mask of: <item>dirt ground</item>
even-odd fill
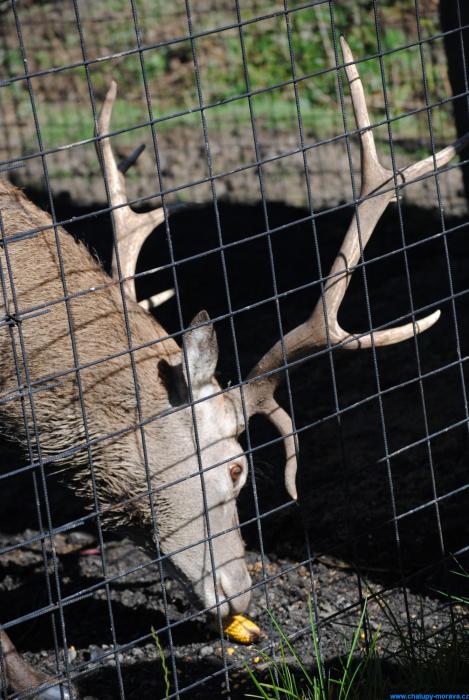
[[[278,444],[256,449],[254,462],[258,504],[250,482],[240,496],[239,509],[251,572],[256,585],[251,615],[264,631],[260,646],[268,649],[275,638],[266,610],[270,609],[288,635],[298,635],[297,647],[308,660],[313,658],[308,629],[308,598],[315,595],[322,632],[323,658],[332,660],[344,649],[358,622],[360,595],[382,593],[368,603],[371,631],[381,626],[380,647],[389,654],[399,643],[392,617],[414,638],[431,637],[451,622],[447,598],[438,591],[457,591],[461,579],[448,573],[457,566],[442,559],[453,553],[462,564],[469,539],[467,514],[468,412],[465,394],[465,375],[469,344],[467,278],[469,259],[466,219],[445,217],[425,208],[394,206],[382,221],[366,253],[370,312],[375,327],[410,313],[409,291],[418,317],[440,307],[443,315],[436,326],[416,340],[370,352],[321,354],[291,374],[291,390],[300,442],[299,505],[287,502],[281,473],[283,456]],[[104,550],[109,585],[104,583],[102,557],[85,553],[96,545],[96,531],[83,529],[79,505],[48,477],[54,526],[69,522],[76,506],[76,525],[55,538],[67,646],[71,649],[69,667],[83,698],[165,698],[164,677],[151,630],[167,627],[158,567],[126,540],[108,534]],[[243,376],[278,335],[276,303],[257,303],[274,295],[267,238],[255,236],[265,230],[268,218],[278,294],[283,294],[279,306],[285,330],[304,320],[318,295],[314,233],[306,211],[271,203],[267,207],[220,204],[219,211],[231,304],[235,312],[235,327]],[[193,612],[177,581],[166,579],[167,610],[172,632],[159,634],[169,665],[171,692],[187,698],[244,697],[248,684],[242,665],[248,658],[262,673],[258,650],[225,641]],[[40,543],[21,544],[34,538],[38,531],[33,489],[27,474],[3,480],[0,492],[0,618],[5,624],[49,604]],[[205,307],[214,319],[227,313],[228,305],[214,207],[200,205],[177,212],[170,222],[184,322]],[[26,620],[9,630],[19,649],[39,667],[53,671],[55,662],[50,613]],[[324,271],[330,266],[351,215],[348,209],[317,217],[317,237]],[[357,273],[342,308],[341,320],[346,329],[365,330],[369,321],[362,277]],[[108,265],[111,239],[108,218],[99,217],[69,225],[72,232],[83,236]],[[223,384],[237,379],[230,322],[221,319],[216,325],[220,347],[220,378]],[[141,270],[170,263],[164,234],[152,236],[141,253]],[[171,269],[141,277],[138,290],[142,297],[172,285]],[[169,301],[157,314],[167,331],[178,330],[175,302]],[[256,447],[276,437],[261,420],[252,422],[251,441]],[[10,470],[25,462],[5,445],[1,469]],[[86,213],[58,200],[58,217],[68,218]],[[50,576],[52,600],[57,600],[56,579]],[[404,235],[408,260],[398,251]],[[57,613],[59,647],[62,643],[61,620]],[[288,406],[287,391],[280,398]]]
[[[255,153],[252,129],[247,124],[235,125],[216,124],[209,131],[211,165],[217,197],[242,205],[252,205],[262,199],[257,161],[262,160],[262,188],[266,199],[297,207],[308,207],[308,185],[305,175],[305,163],[298,134],[292,129],[258,127],[257,134],[259,157]],[[146,144],[146,149],[140,157],[135,172],[131,170],[128,179],[128,194],[131,199],[148,198],[164,189],[167,205],[178,202],[208,204],[212,198],[203,132],[200,128],[180,127],[161,131],[158,135],[158,154],[160,159],[161,183],[158,176],[150,130],[140,130],[132,136],[131,147],[118,136],[112,142],[119,157],[124,158],[140,143]],[[355,141],[350,144],[352,158],[350,162],[345,139],[317,144],[318,140],[313,133],[305,137],[305,155],[314,210],[334,207],[353,198],[350,168],[354,174],[354,186],[358,192],[360,160],[359,150]],[[46,157],[50,184],[55,199],[62,197],[83,206],[94,206],[95,201],[105,201],[106,195],[94,145],[88,144],[51,153]],[[467,210],[460,167],[453,167],[437,180],[445,212],[462,217]],[[397,167],[403,167],[419,157],[431,153],[431,145],[427,134],[423,133],[421,140],[400,141],[396,139],[394,145]],[[405,190],[406,201],[422,208],[433,208],[438,200],[434,178],[425,178],[416,182]],[[22,163],[22,167],[12,172],[17,185],[45,190],[43,163],[39,156]],[[381,127],[375,134],[384,164],[390,163],[387,135]],[[21,146],[12,127],[9,132],[12,153],[18,153]],[[447,145],[454,136],[448,136],[446,142],[434,144],[437,151]],[[161,198],[155,196],[150,206],[158,206]]]
[[[73,537],[56,538],[64,597],[79,585],[82,590],[98,585],[97,590],[85,600],[76,600],[65,612],[69,648],[73,650],[69,666],[72,676],[78,675],[77,685],[82,697],[95,700],[113,700],[120,697],[119,674],[126,698],[165,698],[161,661],[154,641],[148,634],[150,625],[156,629],[166,627],[157,566],[148,564],[148,559],[129,542],[109,541],[105,549],[109,575],[116,578],[112,584],[110,596],[119,651],[115,655],[109,632],[109,615],[105,589],[100,585],[102,570],[100,556],[80,554],[81,543],[76,532]],[[316,663],[308,630],[308,602],[313,590],[309,564],[300,564],[294,557],[278,556],[273,552],[264,557],[264,571],[258,553],[251,550],[247,556],[254,584],[262,584],[264,573],[271,582],[256,589],[251,615],[262,628],[262,637],[256,647],[246,647],[221,639],[216,630],[209,629],[204,618],[184,619],[192,614],[183,591],[175,581],[166,581],[171,632],[172,653],[167,633],[160,633],[170,674],[172,692],[176,691],[173,668],[181,697],[202,698],[224,697],[243,698],[252,687],[242,666],[248,661],[261,677],[266,668],[257,648],[270,651],[270,640],[275,638],[266,609],[266,601],[285,632],[296,639],[295,647],[308,667]],[[326,659],[330,660],[346,650],[359,619],[357,575],[352,564],[322,555],[311,566],[320,619],[326,621],[321,629],[322,650]],[[18,603],[20,596],[27,596],[29,609],[37,597],[37,580],[43,577],[40,547],[28,547],[21,557],[11,557],[1,593],[10,600],[9,610]],[[380,629],[381,644],[389,654],[400,646],[391,614],[405,630],[407,619],[402,589],[385,592],[369,604],[370,634]],[[411,629],[418,640],[424,634],[431,637],[448,625],[448,607],[435,596],[424,595],[407,589],[406,594]],[[26,637],[20,637],[20,645],[27,650],[26,657],[39,667],[54,673],[54,653],[43,644],[50,636],[50,625],[42,618],[31,624]],[[364,593],[376,593],[382,589],[369,571],[362,579]],[[298,665],[290,653],[288,659],[293,669]],[[225,666],[230,667],[228,686],[225,675]],[[144,567],[133,573],[126,573],[139,566]]]

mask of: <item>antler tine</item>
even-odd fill
[[[345,63],[345,69],[350,90],[356,125],[360,133],[361,153],[361,195],[371,192],[376,183],[377,177],[388,177],[393,174],[382,166],[378,158],[373,134],[370,121],[363,87],[353,55],[345,39],[341,36],[340,41]]]
[[[357,349],[388,345],[400,342],[428,329],[438,320],[441,311],[437,311],[416,322],[363,335],[358,337],[343,330],[338,322],[337,315],[355,267],[380,218],[391,200],[395,198],[394,173],[379,162],[369,117],[362,83],[351,50],[343,36],[341,43],[357,128],[359,132],[361,152],[361,184],[360,201],[345,236],[340,250],[332,266],[321,297],[308,320],[285,335],[283,342],[277,342],[252,369],[248,377],[249,383],[244,390],[249,415],[262,413],[277,426],[284,439],[287,462],[285,477],[287,489],[292,497],[296,498],[295,478],[296,466],[296,441],[292,441],[293,432],[291,419],[277,404],[273,395],[284,375],[280,369],[285,366],[285,359],[290,363],[305,356],[315,348],[337,345],[344,349]],[[438,153],[405,168],[398,173],[398,177],[405,183],[443,166],[469,143],[469,133]]]
[[[338,323],[337,315],[355,267],[379,220],[389,203],[395,196],[393,172],[381,165],[378,159],[363,87],[353,55],[344,37],[340,37],[341,45],[346,65],[345,69],[349,85],[356,123],[360,136],[362,175],[360,202],[344,239],[342,246],[330,271],[328,281],[325,285],[322,299],[318,302],[308,323],[310,347],[320,345],[343,343],[344,349],[355,349],[386,345],[400,342],[427,329],[438,320],[441,312],[437,311],[414,324],[410,323],[401,326],[372,333],[357,338],[343,330]],[[403,177],[408,168],[399,174]],[[431,170],[433,162],[427,169]]]
[[[109,137],[105,137],[101,140],[104,165],[107,178],[116,238],[121,266],[121,273],[125,279],[124,290],[131,299],[136,300],[134,277],[138,255],[141,248],[148,235],[160,224],[164,221],[164,210],[160,208],[144,213],[134,213],[128,205],[124,175],[119,170],[112,149]],[[112,81],[101,110],[98,122],[100,136],[110,133],[110,123],[112,111],[117,92],[117,84]],[[119,279],[117,264],[116,250],[114,248],[112,262],[112,275],[113,279]],[[141,151],[137,153],[138,149],[131,157],[135,161]]]
[[[170,299],[174,297],[175,293],[174,287],[163,291],[152,296],[137,303],[148,312],[155,308],[161,305]]]

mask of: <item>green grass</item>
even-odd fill
[[[89,140],[95,135],[91,106],[65,103],[60,108],[46,103],[38,106],[38,112],[43,143],[46,149]],[[130,103],[118,98],[113,111],[111,130],[124,132],[117,136],[120,146],[130,147],[149,138],[148,111],[144,104]],[[295,104],[275,100],[269,95],[261,95],[254,99],[254,112],[257,126],[266,129],[283,129],[295,133],[298,129],[298,115]],[[301,103],[302,125],[307,134],[307,142],[338,136],[345,131],[341,113],[313,105]],[[251,122],[247,99],[220,105],[205,110],[205,116],[210,134],[214,131],[222,132],[228,127],[250,128]],[[428,132],[424,119],[414,119],[409,124],[406,119],[393,121],[392,126],[395,152],[410,152],[413,158],[427,157],[427,149],[415,147],[415,142]],[[173,116],[173,112],[169,111],[163,115],[154,114],[155,119],[163,119],[154,126],[159,133],[182,128],[200,127],[201,121],[200,110],[181,116]],[[448,140],[454,132],[454,123],[449,113],[440,113],[436,133],[445,133]],[[27,139],[25,150],[29,152],[37,150],[38,146],[34,131]],[[380,136],[387,144],[387,129],[383,125]],[[348,128],[353,129],[352,115],[348,114]],[[141,129],[124,130],[143,123]],[[399,142],[409,141],[408,148]],[[377,143],[379,149],[380,140],[378,135]],[[383,149],[389,154],[386,144]]]
[[[269,615],[274,628],[279,635],[278,652],[275,658],[263,652],[259,652],[267,668],[268,680],[260,680],[250,666],[246,666],[246,670],[257,693],[248,693],[246,697],[264,700],[282,700],[287,697],[296,700],[346,700],[360,697],[356,694],[366,673],[368,677],[366,681],[371,681],[372,660],[376,654],[377,632],[372,638],[369,651],[357,660],[358,643],[362,632],[366,613],[366,604],[365,604],[347,653],[339,659],[339,665],[334,669],[326,669],[321,660],[319,636],[310,603],[309,609],[312,645],[316,662],[316,670],[308,669],[286,634],[273,615]],[[291,655],[298,666],[298,671],[292,671],[287,659]],[[371,696],[377,699],[377,695]]]
[[[464,691],[469,677],[469,631],[467,609],[456,609],[453,628],[438,633],[430,638],[421,620],[420,632],[409,639],[407,630],[395,617],[384,599],[379,599],[381,608],[392,628],[398,643],[397,648],[392,651],[386,650],[386,639],[378,628],[368,641],[368,646],[363,644],[365,626],[370,629],[366,601],[363,607],[359,621],[346,651],[327,664],[322,664],[318,632],[310,607],[311,644],[314,662],[312,668],[297,651],[274,616],[270,615],[274,628],[278,635],[278,651],[274,657],[264,652],[259,652],[266,670],[261,677],[255,666],[246,665],[246,671],[251,680],[252,690],[245,697],[268,700],[386,700],[392,692],[439,693]]]
[[[410,640],[406,631],[395,617],[383,598],[378,600],[399,644],[392,652],[386,649],[387,640],[378,627],[365,645],[365,628],[371,629],[366,599],[351,640],[346,645],[337,639],[338,649],[344,649],[334,660],[324,664],[321,657],[319,636],[311,605],[309,606],[310,636],[313,664],[309,653],[307,660],[296,648],[274,616],[269,614],[277,639],[275,657],[262,650],[256,651],[255,661],[245,664],[245,672],[252,685],[244,697],[259,700],[387,700],[391,692],[438,693],[465,691],[469,675],[469,639],[467,610],[455,609],[454,629],[443,631],[430,638],[422,623],[421,632]],[[160,659],[166,698],[172,693],[168,662],[157,634],[152,627],[152,633]]]
[[[385,634],[378,625],[372,635],[368,631],[372,628],[368,601],[372,598],[365,598],[358,621],[348,642],[337,637],[337,658],[324,663],[321,655],[320,638],[311,603],[309,601],[310,649],[306,654],[303,643],[300,652],[272,613],[268,612],[276,638],[276,653],[272,655],[262,650],[254,650],[253,659],[243,665],[251,687],[244,697],[259,700],[387,700],[390,693],[436,693],[465,692],[468,686],[469,670],[469,600],[464,596],[453,597],[452,625],[440,630],[430,631],[425,625],[423,605],[410,638],[407,626],[398,619],[384,597],[373,595],[374,602],[378,604],[388,629]],[[152,627],[152,633],[161,663],[166,698],[171,694],[171,684],[167,659],[156,632]],[[457,573],[466,578],[468,574],[461,568]]]
[[[357,59],[378,52],[374,15],[367,0],[336,0],[331,18],[327,3],[290,12],[287,19],[282,15],[245,25],[241,42],[239,31],[235,28],[201,37],[195,41],[204,103],[219,105],[206,111],[207,120],[217,128],[228,129],[234,124],[249,127],[250,116],[247,98],[219,104],[252,90],[270,90],[253,98],[253,108],[260,127],[296,130],[297,120],[290,48],[293,53],[299,103],[304,127],[310,136],[317,139],[333,137],[343,129],[333,44],[332,21],[337,35],[344,31]],[[374,59],[360,64],[360,70],[369,98],[373,120],[384,120],[382,78],[386,78],[391,117],[425,105],[419,47],[404,48],[406,44],[416,40],[416,33],[402,27],[401,12],[412,13],[410,1],[383,0],[380,4],[382,25],[382,49],[394,51],[381,61]],[[52,148],[92,138],[93,124],[84,69],[79,67],[33,81],[45,147]],[[191,44],[184,41],[144,50],[143,59],[155,117],[167,116],[196,107],[198,103]],[[122,129],[147,120],[139,54],[131,55],[90,65],[91,80],[99,103],[103,98],[112,76],[118,80],[120,95],[113,114],[113,128]],[[128,0],[112,0],[93,9],[84,26],[90,55],[98,56],[134,48],[136,41]],[[60,49],[51,47],[40,31],[28,37],[30,71],[43,70],[77,61],[81,58],[75,23],[70,21],[55,29],[61,34]],[[188,33],[185,15],[161,0],[137,0],[143,43],[152,44],[163,36],[182,37]],[[450,95],[442,44],[435,41],[423,47],[429,100],[436,101]],[[15,104],[15,113],[28,135],[25,146],[35,150],[34,129],[26,86],[19,82],[4,88],[2,98]],[[5,77],[21,75],[24,66],[12,32],[0,48],[0,66]],[[234,13],[221,3],[219,12],[194,15],[194,32],[235,22]],[[394,138],[412,139],[427,128],[425,113],[393,123]],[[435,110],[437,135],[454,131],[450,108]],[[190,126],[200,123],[200,114],[196,112],[183,118],[175,118],[161,123],[158,129],[172,129],[184,124]],[[423,36],[434,36],[439,30],[437,17],[430,13],[422,18]],[[122,137],[122,144],[132,145],[139,136],[132,132]],[[36,13],[47,12],[47,3],[30,10],[32,22]],[[159,33],[157,27],[170,24],[169,34]],[[243,48],[246,57],[247,73],[243,70]],[[289,7],[294,10],[299,3],[291,2]],[[93,17],[104,20],[93,25]],[[270,9],[268,3],[257,12]],[[279,89],[273,86],[289,82]]]
[[[151,628],[151,633],[155,643],[158,653],[160,660],[161,665],[163,672],[163,676],[165,691],[165,695],[166,699],[170,697],[171,691],[171,686],[169,668],[164,651],[157,633],[153,626]]]

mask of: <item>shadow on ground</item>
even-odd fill
[[[445,220],[447,234],[443,237],[441,219],[427,210],[402,207],[402,230],[396,208],[387,212],[366,251],[367,297],[361,270],[356,271],[340,315],[342,326],[357,333],[369,328],[368,305],[374,327],[394,321],[416,309],[418,318],[440,308],[443,316],[433,328],[414,341],[373,351],[324,353],[307,361],[289,379],[300,443],[299,504],[277,510],[287,500],[283,484],[283,451],[278,442],[255,451],[257,505],[263,521],[243,528],[253,567],[264,549],[264,568],[274,579],[270,586],[272,607],[283,610],[294,628],[293,606],[310,591],[292,576],[276,589],[276,576],[310,556],[304,534],[312,551],[328,614],[359,600],[356,571],[376,589],[397,587],[393,602],[405,616],[403,585],[416,597],[430,595],[436,600],[429,619],[444,602],[437,590],[459,592],[466,582],[448,572],[457,566],[440,560],[467,547],[469,536],[467,509],[468,417],[465,390],[465,359],[469,351],[467,275],[469,259],[466,224],[461,220]],[[285,332],[305,320],[319,296],[316,242],[321,252],[320,268],[325,275],[337,251],[351,216],[350,208],[319,216],[313,226],[306,211],[269,203],[266,208],[219,204],[221,240],[213,207],[185,208],[170,217],[172,253],[163,228],[144,245],[138,271],[168,265],[163,271],[141,277],[136,285],[140,299],[177,284],[185,326],[202,307],[215,319],[220,348],[219,372],[222,384],[238,380],[237,359],[244,378],[253,364],[278,338],[279,316]],[[113,615],[118,643],[130,644],[146,635],[144,657],[126,655],[123,679],[127,698],[149,697],[164,690],[155,672],[156,649],[148,637],[148,626],[164,627],[157,574],[146,569],[113,585]],[[77,549],[59,555],[62,595],[101,586],[102,597],[86,597],[65,609],[80,663],[89,663],[90,647],[111,644],[109,611],[98,563],[85,564]],[[1,561],[2,619],[14,619],[46,604],[42,555],[33,547],[23,560]],[[0,495],[2,545],[26,539],[24,533],[38,529],[36,502],[46,518],[40,483],[36,497],[29,475],[22,474],[3,483]],[[177,625],[171,643],[181,647],[177,673],[182,688],[215,672],[224,665],[215,640],[201,620]],[[101,216],[66,226],[75,235],[81,235],[109,269],[111,246],[110,218]],[[16,644],[40,660],[40,649],[53,648],[49,615],[18,629]],[[85,692],[102,700],[117,696],[116,669],[106,665],[83,681]],[[49,480],[53,523],[83,515],[80,507],[63,488]],[[158,309],[158,319],[169,332],[178,332],[182,326],[174,299]],[[263,420],[251,420],[251,443],[257,447],[278,437]],[[253,490],[248,483],[239,500],[241,521],[252,519],[257,511]],[[25,463],[11,446],[3,446],[2,468],[8,470]],[[181,592],[175,594],[169,614],[177,621],[187,609]],[[57,214],[61,220],[88,213],[58,201]],[[116,552],[129,557],[120,568],[140,563],[123,543],[116,543]],[[191,698],[214,697],[211,682],[191,691]],[[289,408],[289,391],[280,391],[281,403]],[[201,657],[201,638],[211,651]],[[334,636],[331,632],[329,652],[334,656]],[[170,266],[171,254],[176,262],[176,278]],[[408,248],[406,256],[399,250],[404,239]],[[225,317],[232,308],[233,322]],[[259,598],[254,606],[266,606]]]

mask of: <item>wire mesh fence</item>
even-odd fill
[[[356,655],[372,648],[381,660],[416,666],[453,640],[460,643],[468,614],[448,596],[459,593],[468,542],[466,521],[468,411],[465,378],[467,350],[467,207],[459,161],[437,153],[457,138],[452,113],[455,100],[467,102],[468,87],[453,95],[444,44],[452,40],[465,77],[465,11],[456,0],[456,24],[442,29],[435,0],[270,2],[229,0],[169,3],[142,1],[0,2],[0,112],[2,125],[0,207],[2,305],[0,374],[3,435],[0,480],[0,688],[5,698],[34,697],[39,686],[52,697],[137,698],[242,698],[252,688],[247,666],[262,680],[279,658],[290,672],[335,662],[359,630]],[[223,634],[230,615],[248,610],[262,631],[254,646],[242,646]],[[352,72],[354,61],[362,79],[372,130]],[[370,132],[387,173],[376,169]],[[319,652],[310,644],[311,624],[319,631]],[[362,686],[357,697],[379,697],[378,690]],[[354,54],[346,58],[339,42],[343,33]],[[27,188],[28,200],[8,180]],[[360,141],[368,155],[360,165]],[[147,149],[129,156],[142,142]]]
[[[251,105],[256,114],[257,142],[253,143],[236,11],[232,2],[194,8],[193,22],[197,45],[200,85],[202,90],[214,172],[221,177],[217,189],[233,201],[257,201],[259,194],[255,168],[256,147],[266,164],[265,187],[269,199],[287,199],[291,205],[308,205],[298,131],[294,85],[299,95],[305,139],[315,146],[308,163],[314,178],[318,206],[331,206],[352,197],[344,140],[333,140],[343,129],[335,72],[336,63],[327,4],[292,4],[290,16],[290,42],[295,55],[295,79],[291,74],[288,39],[282,5],[243,3],[240,10],[249,75]],[[92,140],[94,134],[80,42],[73,7],[65,3],[31,4],[22,11],[22,30],[29,49],[28,64],[34,86],[43,142],[48,154],[50,175],[56,193],[73,191],[76,199],[92,204],[105,194],[92,145],[63,149],[73,143]],[[186,167],[189,162],[193,182],[206,179],[205,152],[184,3],[141,3],[137,5],[145,71],[157,117],[160,148],[167,187],[179,187],[179,198],[201,202],[211,201],[209,186],[187,187]],[[387,3],[381,7],[381,37],[382,63],[391,106],[396,157],[403,161],[418,150],[428,152],[429,142],[419,45],[425,58],[428,103],[439,108],[434,110],[433,132],[436,143],[445,143],[454,131],[443,41],[434,2],[423,5],[421,29],[423,44],[416,43],[416,23],[406,4]],[[102,99],[112,76],[117,76],[125,101],[118,99],[114,112],[114,129],[120,132],[119,147],[128,148],[138,139],[151,146],[139,53],[136,46],[132,10],[126,3],[81,5],[80,20],[87,53],[86,66],[97,98]],[[19,150],[31,154],[38,149],[30,103],[21,82],[11,82],[2,104],[5,134],[0,153],[2,160],[16,158]],[[364,56],[378,53],[373,22],[367,3],[334,4],[335,22],[343,28],[353,25],[353,45]],[[361,65],[377,125],[376,138],[386,153],[388,139],[383,106],[379,61],[369,60]],[[0,36],[5,74],[13,77],[23,73],[12,14],[4,12]],[[144,195],[143,180],[152,177],[155,164],[149,149],[140,162],[141,173],[130,173],[132,194]],[[31,159],[23,170],[25,182],[43,188],[41,167]],[[455,172],[443,194],[461,207],[459,172]],[[413,188],[410,197],[424,207],[434,196],[423,183]],[[285,192],[278,183],[286,177],[292,184]],[[83,185],[71,179],[72,165]],[[231,171],[244,168],[238,179]]]

